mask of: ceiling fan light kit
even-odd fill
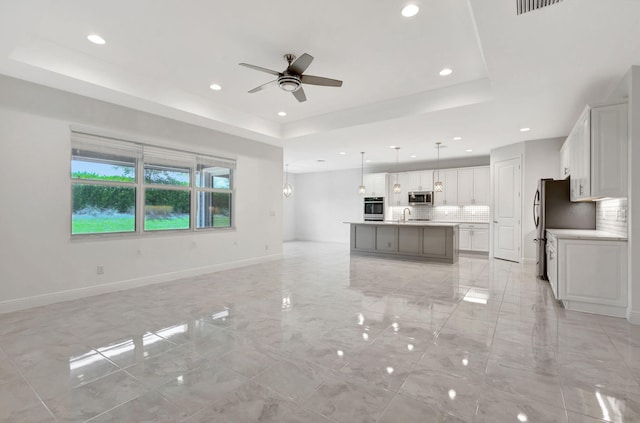
[[[280,72],[265,68],[245,63],[240,63],[239,65],[277,76],[276,80],[268,82],[249,91],[249,93],[254,93],[262,90],[272,85],[276,85],[281,89],[294,95],[298,102],[302,102],[306,101],[306,95],[301,84],[335,87],[341,87],[343,82],[339,80],[316,76],[302,74],[307,69],[314,59],[310,54],[305,53],[297,58],[292,54],[287,54],[283,57],[288,62],[288,66],[284,71]]]

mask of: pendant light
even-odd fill
[[[434,184],[434,191],[437,192],[442,192],[443,190],[443,184],[440,180],[439,173],[439,162],[440,148],[441,142],[436,142],[437,148],[437,176],[436,181]]]
[[[365,152],[361,152],[361,156],[362,161],[361,166],[361,183],[358,190],[359,195],[364,196],[366,192],[366,188],[364,184],[363,175],[364,175],[363,171],[364,165],[364,156]]]
[[[397,194],[399,194],[401,191],[401,185],[399,184],[398,177],[398,156],[400,147],[395,147],[396,153],[396,182],[393,187],[393,192]]]
[[[293,187],[288,182],[288,163],[284,166],[286,167],[285,174],[285,184],[284,184],[282,189],[283,195],[285,198],[290,198],[293,193]]]

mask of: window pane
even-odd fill
[[[231,193],[205,192],[197,192],[197,204],[198,209],[197,218],[197,228],[220,227],[231,227]]]
[[[147,188],[145,191],[145,213],[144,230],[148,231],[159,230],[190,229],[190,192],[179,190],[155,189]]]
[[[95,185],[73,184],[72,189],[73,202],[72,219],[72,234],[108,233],[119,232],[135,232],[135,204],[136,190],[132,187],[121,187]]]
[[[136,159],[129,157],[72,149],[72,178],[77,179],[100,180],[124,182],[135,182],[135,171]]]
[[[196,181],[197,187],[224,189],[231,189],[231,169],[219,167],[211,167],[201,164],[197,165]]]
[[[189,168],[181,168],[165,166],[144,164],[144,175],[145,183],[150,184],[175,185],[180,186],[189,186],[190,182],[189,178],[190,170]]]

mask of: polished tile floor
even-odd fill
[[[0,422],[219,422],[344,423],[479,422],[640,422],[640,327],[629,326],[625,320],[565,311],[554,302],[548,284],[535,279],[534,267],[479,257],[461,257],[457,265],[431,264],[349,256],[348,246],[339,244],[286,243],[284,260],[4,315],[0,315]]]

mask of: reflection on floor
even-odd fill
[[[0,316],[0,421],[5,422],[295,422],[601,422],[640,422],[640,330],[623,320],[565,311],[553,301],[549,285],[534,278],[534,267],[478,257],[462,257],[456,265],[432,264],[349,256],[347,244],[288,243],[284,260]]]

